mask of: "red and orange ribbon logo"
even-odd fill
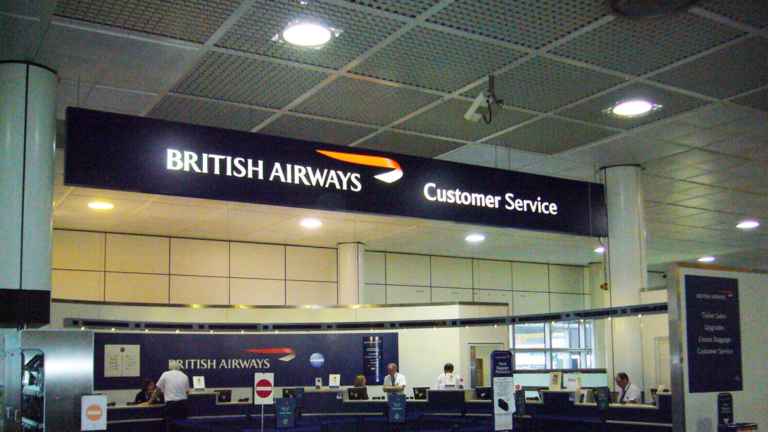
[[[394,170],[374,176],[377,179],[387,183],[392,183],[403,177],[403,171],[399,164],[393,159],[383,157],[345,153],[321,150],[317,150],[317,152],[335,159],[355,164],[393,169]]]

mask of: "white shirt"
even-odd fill
[[[437,379],[437,382],[435,388],[439,390],[446,389],[445,385],[446,375],[444,372],[443,374],[439,375]],[[462,385],[463,387],[463,383],[461,378],[458,374],[454,374],[455,380],[455,387],[453,388],[461,388]]]
[[[642,398],[641,391],[638,387],[631,383],[630,382],[624,390],[624,397],[622,398],[619,392],[619,403],[640,403]]]
[[[187,400],[187,392],[190,390],[189,379],[183,372],[175,370],[169,370],[171,371],[164,372],[155,385],[164,392],[166,402],[171,401]]]
[[[393,381],[392,376],[388,374],[385,378],[383,385],[385,386],[392,387],[401,386],[406,387],[406,378],[403,374],[396,373]],[[404,390],[396,392],[390,392],[390,394],[404,394]]]

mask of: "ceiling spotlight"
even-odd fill
[[[114,208],[114,205],[110,203],[102,202],[92,202],[88,204],[88,208],[99,210],[106,210]]]
[[[465,240],[469,242],[481,242],[485,240],[485,236],[481,234],[471,234],[467,236],[466,235]]]
[[[705,256],[700,258],[696,261],[701,262],[711,262],[715,261],[716,258],[713,256]]]
[[[740,229],[752,229],[760,226],[760,222],[750,220],[746,220],[738,224],[736,227]]]
[[[654,110],[661,108],[661,105],[656,105],[647,100],[641,99],[633,99],[618,102],[607,110],[608,113],[616,116],[629,118],[642,116],[647,114]]]
[[[600,246],[595,249],[594,248],[594,252],[602,254],[605,253],[605,248],[606,247]]]
[[[292,45],[302,47],[318,49],[327,44],[340,34],[337,30],[313,21],[303,20],[296,20],[290,23],[271,39]]]
[[[322,226],[322,222],[320,220],[312,218],[303,219],[300,223],[301,226],[307,228],[316,228]]]

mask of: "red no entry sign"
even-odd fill
[[[256,394],[261,398],[266,398],[270,396],[273,392],[273,388],[272,384],[269,380],[265,379],[260,379],[256,384]]]

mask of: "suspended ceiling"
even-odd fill
[[[652,19],[630,19],[612,14],[605,1],[575,0],[448,1],[372,0],[275,1],[267,0],[169,1],[160,0],[66,0],[58,1],[0,1],[0,31],[5,42],[0,48],[0,60],[30,60],[57,69],[60,79],[57,97],[58,119],[63,119],[66,106],[73,106],[255,132],[588,181],[601,182],[599,168],[617,164],[638,164],[643,167],[649,262],[655,269],[667,262],[716,255],[718,264],[768,268],[768,227],[739,231],[734,225],[747,218],[768,221],[768,3],[742,0],[702,0],[683,13]],[[323,212],[75,188],[63,185],[64,143],[58,142],[53,227],[60,228],[334,247],[338,242],[361,241],[373,250],[579,264],[599,261],[595,239],[409,219]],[[271,40],[289,21],[309,16],[342,31],[338,38],[320,50],[294,48]],[[494,110],[492,123],[466,121],[462,116],[480,90],[488,94],[488,76],[494,74],[496,94],[505,104]],[[663,107],[635,120],[612,117],[602,112],[616,101],[643,95]],[[98,213],[85,206],[96,197],[112,200],[115,210]],[[314,232],[298,228],[298,221],[309,214],[326,223]],[[479,246],[465,243],[464,235],[479,230],[488,238]]]

